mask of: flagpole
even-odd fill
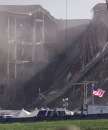
[[[93,93],[92,94],[92,105],[94,105],[94,97]],[[94,89],[94,84],[92,84],[92,92],[93,92]]]
[[[94,95],[92,93],[92,105],[94,105]]]
[[[87,101],[88,95],[88,88],[87,87],[88,83],[85,83],[85,87],[86,91],[85,89],[86,95],[85,96],[86,100],[85,104],[87,105]]]
[[[85,92],[86,94],[85,89],[85,82],[84,84],[84,99],[83,103],[85,106],[85,94],[86,96]]]

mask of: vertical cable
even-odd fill
[[[9,33],[10,29],[10,18],[8,16],[8,54],[7,67],[7,81],[9,86],[9,81],[10,77],[8,76],[10,76],[9,63],[10,63],[9,60],[10,56],[9,58],[10,52],[10,37]]]
[[[15,19],[15,23],[14,28],[15,26],[14,30],[15,28],[14,32],[15,30],[14,34],[15,32],[15,53],[14,51],[15,55],[15,72],[14,75],[16,80],[17,72],[17,47],[16,34],[16,17]]]
[[[68,6],[67,8],[68,4],[68,1],[66,0],[66,14],[65,27],[65,42],[67,45],[67,39],[68,41],[67,36],[67,22],[68,10]]]
[[[42,30],[42,42],[45,43],[45,17],[43,13],[42,25],[43,23],[42,27],[43,25]]]

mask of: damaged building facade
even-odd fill
[[[45,44],[49,44],[57,42],[53,39],[56,39],[57,32],[58,26],[57,28],[56,20],[44,9],[39,5],[29,5],[21,6],[3,5],[5,6],[0,6],[0,81],[1,89],[0,87],[1,94],[4,94],[6,90],[4,89],[8,89],[13,83],[15,86],[15,82],[19,81],[23,81],[24,82],[31,77],[40,69],[49,62],[50,57],[47,48],[45,48]]]
[[[75,44],[74,48],[69,46],[85,31],[89,24],[89,20],[77,20],[73,21],[69,20],[57,19],[50,15],[50,13],[44,9],[39,5],[26,5],[22,6],[8,5],[2,5],[0,8],[0,103],[1,107],[8,108],[12,108],[14,105],[14,108],[22,108],[22,106],[26,106],[36,104],[35,100],[38,95],[38,90],[47,91],[53,84],[51,83],[59,82],[55,85],[62,87],[64,83],[62,77],[58,78],[58,75],[62,76],[63,72],[63,78],[68,75],[68,72],[70,72],[70,68],[73,68],[73,60],[77,57],[78,63],[75,62],[75,67],[80,61],[79,56],[80,51],[79,44]],[[67,45],[69,49],[69,55],[67,49]],[[69,69],[64,68],[67,66]],[[54,89],[56,88],[54,85]],[[68,65],[69,61],[69,67]]]

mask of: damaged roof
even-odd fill
[[[40,5],[0,5],[0,11],[3,12],[8,12],[20,14],[26,14],[33,13],[40,9],[40,10],[43,9]]]
[[[29,16],[33,15],[38,12],[40,11],[41,12],[49,17],[49,18],[55,22],[56,22],[55,18],[45,9],[40,5],[0,5],[0,12],[3,13],[1,12],[6,13],[16,14],[17,15],[18,14],[19,15],[23,14],[21,15],[29,15]]]

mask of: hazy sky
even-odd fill
[[[105,0],[4,0],[0,0],[0,4],[39,4],[41,5],[51,13],[54,17],[59,18],[66,18],[66,1],[67,1],[67,5],[68,9],[67,10],[68,18],[76,19],[91,18],[92,16],[92,7],[97,3],[101,2],[105,2]]]

